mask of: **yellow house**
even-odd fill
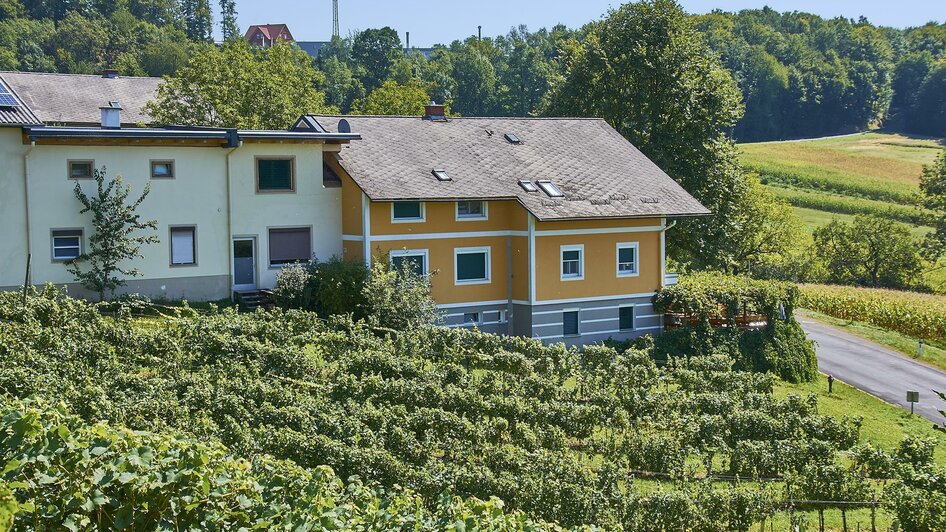
[[[431,291],[444,314],[444,324],[570,343],[587,343],[608,338],[622,339],[660,330],[662,318],[651,307],[652,296],[669,280],[665,264],[666,218],[709,214],[704,207],[604,121],[595,119],[445,118],[442,106],[430,105],[424,117],[309,116],[297,123],[297,128],[315,127],[338,132],[358,131],[362,139],[345,146],[326,161],[342,181],[342,225],[344,256],[349,260],[408,262],[419,272],[430,274]]]

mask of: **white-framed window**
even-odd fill
[[[563,336],[580,336],[580,309],[567,309],[563,311]]]
[[[423,202],[401,201],[391,202],[391,217],[392,223],[402,223],[421,222],[425,221],[425,205]]]
[[[174,164],[174,160],[150,160],[151,172],[151,179],[172,179],[175,177]]]
[[[429,253],[427,249],[419,249],[417,250],[392,250],[390,253],[390,264],[392,268],[399,270],[407,265],[416,274],[421,276],[426,275],[429,271]]]
[[[488,203],[485,201],[471,200],[473,201],[458,201],[456,205],[456,217],[457,221],[472,220],[486,220],[488,217]]]
[[[577,245],[562,245],[560,248],[560,266],[561,280],[580,280],[584,278],[584,245],[581,244]]]
[[[480,323],[480,312],[468,312],[463,314],[463,324],[476,324]]]
[[[635,276],[639,275],[639,242],[632,242],[630,243],[617,243],[616,248],[616,256],[617,266],[616,273],[617,277]]]
[[[628,306],[621,306],[618,308],[619,318],[619,330],[624,331],[629,331],[634,329],[634,307],[630,305]]]
[[[62,230],[52,230],[52,261],[65,262],[73,260],[79,257],[82,253],[82,247],[83,229],[64,229]]]
[[[196,259],[197,255],[196,250],[196,226],[177,226],[175,227],[170,227],[170,248],[171,266],[197,265]]]
[[[459,285],[466,284],[486,284],[490,282],[491,274],[491,269],[490,258],[491,252],[490,247],[472,247],[470,248],[455,248],[454,259],[455,284]]]

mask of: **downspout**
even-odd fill
[[[24,173],[23,177],[24,183],[24,197],[26,247],[27,257],[31,257],[32,253],[31,232],[31,219],[29,181],[30,173],[30,156],[36,145],[35,140],[31,140],[30,145],[24,155]],[[31,275],[27,280],[27,284],[32,284]]]
[[[227,205],[226,219],[227,235],[228,277],[230,280],[228,290],[233,297],[234,275],[233,243],[232,220],[232,187],[231,164],[231,157],[234,152],[243,146],[243,141],[238,139],[238,135],[232,134],[228,143],[229,150],[226,154],[226,183]]]
[[[666,279],[666,232],[674,227],[677,223],[677,220],[666,226],[666,219],[663,219],[663,227],[660,232],[661,260],[661,288],[665,287]]]
[[[371,205],[368,196],[362,191],[362,224],[364,261],[370,270],[371,264],[371,250],[370,207]]]

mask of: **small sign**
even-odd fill
[[[919,392],[917,391],[907,391],[907,401],[912,403],[916,403],[919,402]]]

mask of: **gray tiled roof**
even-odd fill
[[[339,155],[339,162],[372,200],[431,200],[508,198],[517,199],[540,220],[699,215],[709,214],[708,210],[602,119],[455,118],[445,122],[426,121],[418,117],[314,116],[328,131],[337,131],[339,119],[345,118],[362,139],[344,147]],[[521,179],[534,181],[548,178],[566,194],[565,198],[552,199],[543,192],[526,193],[517,183]],[[446,170],[453,181],[440,182],[431,174],[434,168]],[[518,146],[505,141],[505,133],[514,133],[523,141]]]
[[[0,72],[0,77],[14,91],[40,122],[48,124],[95,125],[101,122],[100,107],[107,105],[109,101],[118,101],[122,107],[122,123],[127,125],[148,124],[150,119],[143,109],[145,103],[154,98],[158,85],[164,80],[160,78],[142,77],[126,77],[106,78],[99,75],[83,75],[17,72]]]

